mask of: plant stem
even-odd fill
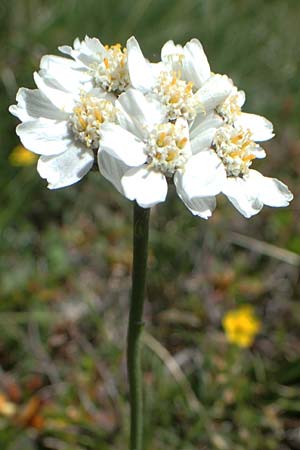
[[[129,384],[130,410],[130,450],[142,450],[143,430],[143,411],[142,388],[141,358],[140,355],[140,340],[143,324],[142,320],[147,267],[148,242],[150,209],[141,208],[137,203],[134,204],[133,233],[133,256],[132,285],[127,342],[127,365]]]

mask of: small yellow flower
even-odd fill
[[[38,156],[25,148],[25,147],[21,145],[16,145],[18,146],[14,147],[9,156],[9,161],[12,166],[29,166],[35,164],[38,158]]]
[[[228,311],[225,315],[222,322],[225,332],[228,341],[242,347],[246,348],[251,346],[256,336],[261,328],[261,322],[255,317],[254,312],[252,306],[246,305],[237,309]]]
[[[15,414],[16,412],[16,405],[8,400],[5,394],[4,394],[0,392],[0,415],[2,415],[8,417],[9,417]]]

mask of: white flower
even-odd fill
[[[197,39],[192,39],[183,47],[175,45],[173,41],[168,41],[163,47],[161,53],[161,62],[152,64],[145,59],[137,41],[132,36],[127,42],[129,76],[133,87],[140,90],[148,96],[157,99],[165,107],[168,118],[172,121],[181,116],[190,122],[199,114],[208,114],[223,103],[233,88],[233,83],[227,76],[218,74],[211,74],[210,67],[201,44]]]
[[[61,52],[70,56],[77,62],[77,70],[85,74],[93,84],[93,86],[115,94],[119,94],[125,90],[129,84],[129,77],[127,65],[127,49],[122,47],[119,43],[110,46],[101,44],[99,39],[86,36],[82,42],[78,38],[74,40],[73,48],[69,46],[62,46],[58,48]],[[49,70],[48,58],[45,63],[48,71]]]
[[[116,121],[115,97],[96,88],[85,78],[81,79],[80,73],[73,69],[74,62],[59,57],[55,62],[57,70],[57,78],[52,70],[48,72],[43,69],[39,74],[35,73],[34,78],[38,89],[31,90],[24,88],[19,89],[17,96],[17,105],[12,105],[9,109],[11,113],[19,118],[22,123],[18,125],[16,131],[25,147],[35,153],[41,155],[39,159],[37,169],[41,177],[47,179],[49,189],[55,189],[65,187],[77,182],[92,168],[99,145],[101,127],[104,122]]]
[[[257,141],[265,141],[270,139],[274,136],[272,123],[264,117],[255,114],[251,114],[242,112],[242,106],[244,105],[246,98],[244,91],[239,91],[235,85],[233,88],[229,96],[225,100],[225,101],[216,108],[216,112],[221,115],[225,122],[236,127],[241,127],[250,131],[254,140]]]
[[[275,206],[287,206],[294,196],[291,193],[285,185],[276,179],[265,177],[258,172],[250,168],[254,159],[259,158],[263,158],[267,155],[264,150],[257,142],[269,140],[274,136],[272,123],[262,116],[242,112],[242,107],[245,101],[245,93],[239,90],[234,85],[229,95],[222,103],[217,106],[216,111],[224,120],[224,125],[217,130],[213,140],[212,147],[223,163],[226,171],[227,177],[223,186],[222,191],[239,211],[242,214],[246,217],[250,217],[258,213],[264,205]]]
[[[130,200],[136,200],[140,206],[147,208],[165,200],[167,193],[168,179],[173,179],[178,195],[194,214],[207,219],[215,207],[215,200],[214,196],[220,192],[220,186],[224,184],[226,176],[224,167],[220,159],[210,147],[217,128],[222,124],[222,119],[217,115],[212,113],[200,121],[199,117],[190,128],[185,119],[179,118],[174,122],[169,122],[164,108],[158,101],[145,97],[141,92],[130,88],[126,93],[122,94],[115,105],[119,111],[118,118],[120,125],[109,123],[103,125],[98,161],[101,173],[114,184],[116,188]]]
[[[260,141],[268,139],[273,136],[273,131],[272,124],[262,117],[251,114],[242,113],[242,120],[232,121],[234,124],[227,124],[217,130],[213,142],[213,148],[222,161],[226,170],[227,177],[222,187],[222,191],[241,214],[248,218],[256,214],[262,209],[264,205],[273,206],[287,206],[294,196],[285,185],[277,179],[265,177],[255,170],[251,169],[252,161],[256,158],[263,158],[266,156],[265,151],[254,141]]]

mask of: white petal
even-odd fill
[[[265,141],[270,139],[274,136],[272,123],[264,117],[254,114],[245,113],[241,113],[236,120],[236,124],[242,127],[246,128],[250,130],[253,136],[252,137],[254,141]]]
[[[97,38],[91,38],[86,36],[84,42],[83,40],[76,50],[76,55],[72,56],[74,57],[89,68],[91,64],[96,63],[103,60],[105,56],[106,52],[105,48]]]
[[[224,102],[227,97],[233,89],[233,85],[232,80],[225,75],[216,74],[211,76],[197,92],[196,94],[203,105],[207,113],[208,112],[214,109],[219,105]]]
[[[217,129],[218,128],[223,125],[224,122],[220,115],[213,112],[212,113],[205,115],[201,114],[201,113],[197,115],[192,124],[190,129],[190,133],[191,139],[206,129],[213,128]]]
[[[78,63],[71,59],[59,56],[53,55],[44,55],[41,59],[40,64],[40,68],[43,69],[54,72],[63,68],[76,69],[78,68]]]
[[[278,180],[273,178],[268,177],[264,177],[262,174],[255,170],[249,170],[248,183],[251,183],[253,190],[256,190],[258,198],[262,202],[266,205],[274,207],[279,207],[288,206],[289,202],[293,199],[293,195],[285,184]]]
[[[255,155],[256,158],[261,159],[266,157],[266,153],[264,149],[262,147],[258,146],[256,146],[258,147],[252,150],[251,151],[252,154]]]
[[[114,186],[121,194],[125,195],[121,182],[123,175],[131,168],[127,166],[122,162],[118,159],[111,156],[103,150],[99,150],[98,153],[98,161],[99,169],[101,173],[107,180],[111,182]]]
[[[183,49],[181,45],[175,45],[174,41],[172,40],[168,40],[163,46],[161,52],[161,60],[166,63],[167,63],[170,61],[169,57],[173,55],[183,55]]]
[[[244,104],[246,100],[246,95],[244,91],[238,91],[237,94],[237,105],[241,108]]]
[[[106,51],[105,48],[98,38],[90,38],[89,36],[85,36],[85,42],[87,47],[91,52],[96,54],[103,53]]]
[[[71,46],[65,45],[61,45],[63,46],[59,46],[58,49],[61,53],[68,55],[70,55],[71,56],[73,49]]]
[[[202,46],[198,39],[193,39],[184,46],[183,74],[183,78],[194,83],[197,88],[200,88],[203,84],[211,75],[210,68],[208,61]]]
[[[145,136],[145,132],[147,135],[147,130],[151,130],[154,125],[164,122],[166,117],[166,113],[162,105],[154,99],[145,97],[145,95],[136,89],[129,89],[129,90],[121,94],[115,106],[122,112],[125,112],[123,121],[125,120],[124,124],[128,130],[134,133],[137,132],[139,137]]]
[[[39,73],[34,73],[34,79],[37,86],[41,91],[56,107],[65,112],[72,112],[73,108],[75,105],[74,99],[74,95],[65,91],[62,87],[60,88],[58,83],[55,83],[55,80],[47,78],[46,75],[42,77]]]
[[[189,141],[185,144],[188,145],[190,144],[189,139],[189,125],[186,119],[185,119],[181,117],[179,118],[177,118],[175,122],[175,128],[177,133],[184,138],[187,138],[188,140]],[[189,150],[185,145],[185,149],[188,151]]]
[[[195,154],[199,153],[208,148],[211,147],[212,142],[216,132],[216,128],[208,128],[200,132],[191,139],[191,143],[192,153]]]
[[[192,214],[200,217],[204,219],[208,219],[212,214],[216,207],[216,200],[214,196],[210,197],[205,197],[189,199],[186,195],[182,195],[182,191],[178,192],[179,198],[180,197],[186,206],[192,213]]]
[[[163,70],[166,70],[166,66],[161,60],[160,62],[154,63],[151,62],[150,64],[151,68],[151,71],[153,75],[154,79],[157,79]]]
[[[221,190],[225,180],[226,180],[226,175],[224,167],[222,163],[213,150],[206,150],[192,156],[188,161],[185,167],[184,171],[177,171],[174,176],[174,182],[179,195],[191,199],[195,197],[205,197],[217,195]]]
[[[156,172],[143,166],[131,169],[125,174],[121,180],[125,195],[130,200],[136,200],[140,207],[149,208],[165,200],[168,188],[166,179],[164,175],[158,172]]]
[[[67,45],[59,46],[58,48],[61,53],[66,54],[71,56],[73,49],[79,49],[81,45],[79,38],[75,38],[74,42],[73,43],[73,47]]]
[[[150,63],[145,59],[138,43],[136,39],[133,36],[128,39],[126,47],[127,47],[127,57],[129,74],[132,86],[144,92],[148,92],[152,87],[155,81],[152,72]]]
[[[247,183],[246,179],[238,177],[228,177],[225,182],[222,191],[228,198],[235,207],[244,217],[249,218],[254,215],[260,212],[263,206],[263,202],[257,197],[257,189],[253,189],[250,183]]]
[[[92,151],[78,145],[72,144],[67,151],[60,155],[54,156],[41,156],[39,159],[37,169],[41,177],[47,179],[49,189],[57,189],[71,185],[79,181],[92,167],[94,160],[94,156]]]
[[[67,118],[68,114],[60,110],[51,103],[50,100],[37,89],[32,90],[25,88],[19,88],[16,98],[18,104],[10,106],[9,111],[14,115],[19,118],[22,122],[42,117],[55,120],[63,120]]]
[[[35,153],[42,155],[56,155],[66,151],[72,141],[72,138],[66,121],[56,121],[41,118],[23,123],[18,125],[16,129],[16,132],[24,146],[25,147]]]
[[[89,38],[87,35],[84,40],[80,41],[79,39],[75,39],[73,46],[74,48],[67,46],[62,46],[58,49],[63,53],[67,54],[73,57],[76,61],[80,63],[84,66],[89,68],[90,64],[101,61],[105,56],[106,50],[99,40],[96,38]]]
[[[110,123],[104,123],[101,128],[101,133],[100,148],[108,153],[112,156],[119,159],[129,166],[134,167],[143,164],[147,158],[145,151],[144,152],[145,145],[142,141],[132,134],[118,125]]]
[[[141,126],[141,125],[135,118],[130,116],[122,107],[119,103],[118,100],[115,105],[116,105],[117,109],[117,121],[120,126],[128,131],[140,139],[143,140],[147,137],[149,132],[146,128]]]
[[[42,70],[41,74],[42,73],[46,73],[48,77],[51,76],[56,79],[63,88],[68,92],[72,92],[79,89],[83,83],[86,89],[92,89],[92,84],[91,77],[86,70],[82,70],[80,65],[76,62],[72,60],[66,58],[50,55],[45,55],[41,60],[40,66]]]
[[[195,154],[206,149],[210,147],[215,136],[217,130],[223,123],[223,119],[216,113],[212,112],[206,116],[198,117],[201,115],[197,115],[192,125],[190,134],[191,144],[193,154]]]

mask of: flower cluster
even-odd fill
[[[16,131],[26,149],[39,155],[37,169],[42,178],[46,178],[50,189],[62,188],[77,182],[92,168],[96,159],[102,175],[114,185],[117,190],[130,200],[134,200],[142,207],[147,208],[165,200],[169,184],[174,183],[178,195],[192,213],[203,218],[210,217],[216,205],[216,195],[223,192],[244,217],[250,217],[260,211],[264,205],[286,207],[293,196],[285,185],[276,179],[265,177],[251,168],[254,160],[267,156],[259,143],[273,137],[273,125],[264,117],[242,112],[245,96],[226,75],[212,73],[202,46],[196,38],[181,46],[169,40],[162,48],[160,62],[152,63],[145,58],[136,39],[131,37],[124,48],[119,44],[104,46],[98,39],[86,37],[83,41],[75,40],[73,47],[63,46],[58,49],[66,56],[47,55],[42,58],[39,72],[33,74],[37,89],[21,88],[17,95],[17,105],[10,106],[10,112],[21,120]]]

